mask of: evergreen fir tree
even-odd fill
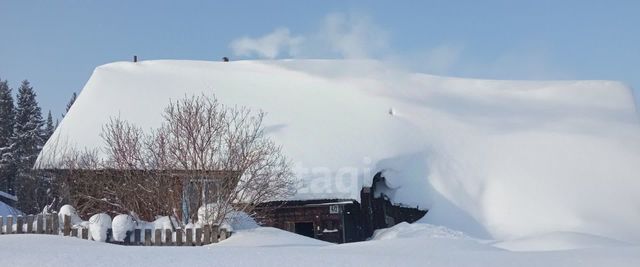
[[[18,90],[16,116],[15,133],[14,137],[15,143],[15,153],[18,158],[19,172],[30,170],[41,148],[44,143],[44,139],[41,133],[41,129],[44,123],[42,117],[41,110],[36,100],[36,94],[28,81],[24,80]]]
[[[71,107],[74,103],[77,97],[77,95],[74,91],[72,95],[72,96],[68,103],[67,104],[66,109],[64,114],[62,114],[62,118],[63,117],[67,114]]]
[[[16,166],[13,155],[12,136],[13,136],[15,115],[15,109],[14,102],[11,90],[8,85],[9,82],[0,80],[0,191],[14,194],[13,183],[16,173]]]
[[[55,130],[57,126],[56,124],[55,126],[53,120],[51,112],[49,110],[46,122],[45,127],[43,130],[43,138],[44,142],[49,139]]]
[[[44,183],[41,178],[32,174],[31,170],[44,143],[43,132],[43,123],[41,111],[36,100],[36,94],[28,81],[24,80],[18,90],[15,126],[13,138],[13,152],[16,162],[17,169],[16,190],[19,200],[18,205],[21,210],[28,213],[37,212],[44,204],[48,187]]]

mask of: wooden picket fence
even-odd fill
[[[217,226],[205,225],[201,228],[174,229],[136,229],[128,233],[127,237],[122,242],[114,241],[112,235],[112,229],[108,229],[106,242],[115,244],[141,246],[201,246],[219,242],[229,237],[232,234],[225,229],[221,229]],[[22,216],[8,216],[4,218],[0,215],[0,234],[39,234],[60,235],[73,237],[90,240],[88,229],[80,227],[72,227],[69,215],[64,216],[62,227],[60,227],[58,214],[45,214]]]

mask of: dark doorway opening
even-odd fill
[[[314,238],[315,238],[314,230],[313,228],[314,226],[312,222],[298,222],[300,223],[295,223],[295,232],[298,234],[309,237]]]

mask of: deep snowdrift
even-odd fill
[[[605,248],[542,252],[517,252],[507,251],[454,235],[441,235],[441,231],[436,228],[424,228],[419,235],[399,236],[385,239],[339,245],[331,244],[271,228],[260,228],[238,232],[220,243],[201,247],[151,247],[114,245],[68,237],[45,235],[0,235],[0,258],[5,266],[192,266],[359,266],[436,266],[440,267],[485,266],[580,266],[627,267],[640,265],[640,247]],[[403,232],[407,225],[401,225],[390,231]]]
[[[170,61],[121,62],[104,65],[96,69],[75,103],[45,147],[39,162],[44,167],[55,166],[55,158],[65,146],[100,148],[104,145],[99,136],[103,124],[112,116],[118,116],[147,128],[157,126],[161,119],[160,113],[169,100],[193,94],[215,94],[222,103],[264,109],[268,114],[266,124],[268,133],[294,162],[302,185],[296,198],[321,197],[358,198],[359,186],[369,183],[376,172],[382,171],[396,190],[390,193],[394,201],[432,209],[423,221],[447,226],[476,237],[507,240],[553,232],[575,232],[640,243],[640,193],[640,125],[630,89],[618,82],[604,81],[499,81],[439,77],[393,69],[374,61],[312,60],[286,60],[282,61],[244,61],[232,62]]]

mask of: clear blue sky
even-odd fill
[[[26,77],[35,86],[44,112],[50,109],[57,115],[61,113],[71,93],[79,92],[96,66],[113,61],[130,60],[134,54],[143,59],[183,59],[218,60],[223,56],[230,56],[234,59],[258,57],[253,54],[235,54],[229,44],[243,36],[257,38],[286,27],[291,35],[312,40],[326,31],[327,17],[336,14],[346,17],[338,26],[347,28],[346,32],[373,33],[363,39],[365,44],[379,36],[385,40],[378,46],[369,49],[367,56],[398,62],[416,70],[448,75],[505,79],[608,79],[621,81],[640,89],[640,1],[546,1],[258,1],[18,1],[0,0],[0,78],[9,80],[14,89]],[[294,55],[301,57],[341,57],[345,54],[320,49]],[[292,53],[281,52],[276,58],[288,57]]]

